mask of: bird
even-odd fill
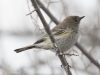
[[[78,17],[80,16],[69,16],[66,18],[60,23],[54,27],[51,31],[55,39],[56,43],[58,47],[61,51],[61,52],[65,52],[71,48],[73,46],[75,46],[73,45],[77,42],[79,30],[80,21],[86,16]],[[17,53],[28,50],[34,48],[48,50],[55,52],[54,47],[48,35],[49,34],[45,34],[37,40],[34,44],[24,47],[13,50]]]

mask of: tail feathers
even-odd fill
[[[17,53],[30,49],[37,47],[34,45],[29,45],[31,46],[22,47],[24,48],[15,49],[14,51]]]

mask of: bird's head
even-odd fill
[[[70,16],[66,18],[66,20],[68,23],[79,24],[81,20],[82,19],[86,16],[78,17],[80,16]]]

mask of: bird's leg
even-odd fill
[[[63,53],[63,51],[61,49],[60,51],[58,47],[54,42],[55,52],[56,50],[56,55],[62,55]]]
[[[56,55],[63,55],[63,51],[62,53],[61,49],[59,53],[57,49],[56,51]]]

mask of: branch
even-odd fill
[[[44,11],[50,18],[55,24],[59,24],[59,22],[50,12],[40,1],[41,0],[36,0],[36,1],[40,7],[40,9],[41,7]]]
[[[78,43],[74,44],[79,48],[84,55],[95,65],[100,69],[100,65],[90,54],[86,52],[88,50],[86,50]],[[40,1],[41,0],[36,0],[38,4],[44,11],[51,19],[56,25],[60,23],[57,21],[57,20],[50,12]]]
[[[100,69],[100,64],[88,53],[86,51],[79,43],[74,44],[81,50],[83,54],[85,54],[90,61]]]
[[[54,38],[47,23],[46,22],[39,8],[38,7],[37,2],[36,4],[36,0],[31,0],[32,3],[35,9],[38,9],[36,11],[40,18],[40,19],[42,22],[44,26],[45,30],[47,33],[55,49],[57,53],[61,53],[60,52],[59,48],[58,48]],[[63,55],[58,55],[59,58],[62,63],[62,64],[67,75],[72,75],[68,64]]]

